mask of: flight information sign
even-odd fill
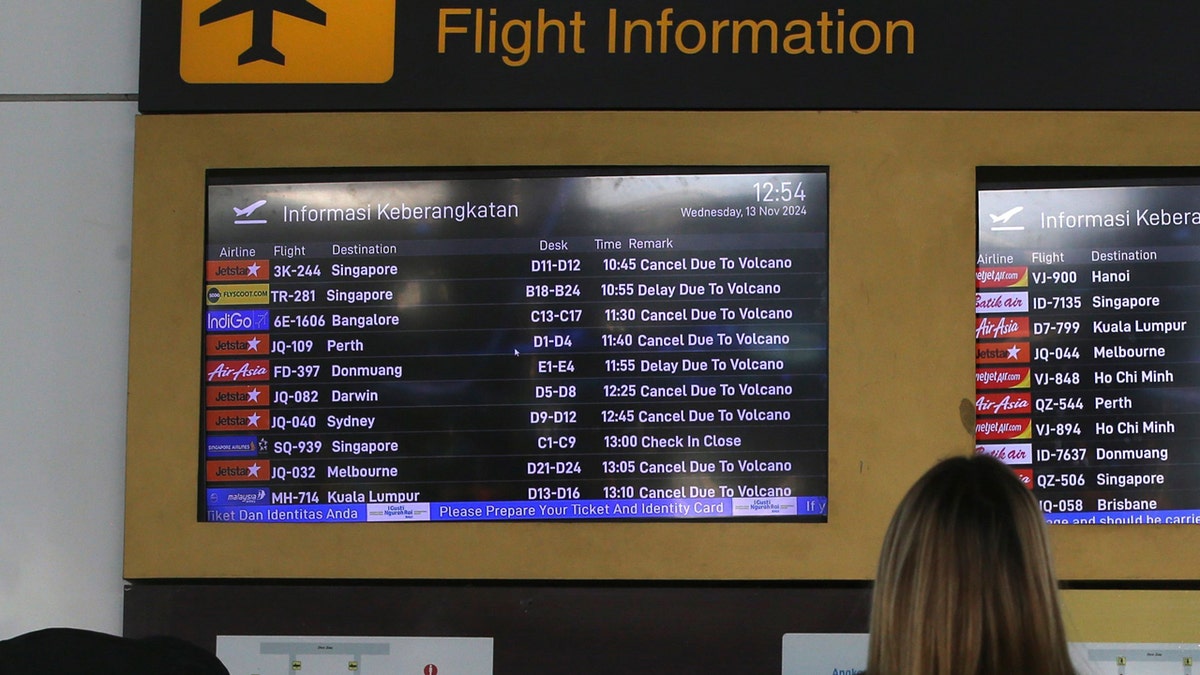
[[[1165,524],[1200,522],[1200,240],[1200,179],[1156,176],[1152,178],[981,182],[978,198],[979,244],[976,277],[977,448],[1009,463],[1033,489],[1050,523]]]
[[[824,522],[827,510],[827,298],[828,180],[824,169],[481,171],[210,172],[207,189],[199,518],[203,521],[321,522],[500,520],[734,519]]]

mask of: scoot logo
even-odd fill
[[[225,83],[382,83],[392,78],[395,54],[396,0],[182,0],[180,75],[186,82],[196,84]]]

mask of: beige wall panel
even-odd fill
[[[142,117],[138,123],[135,186],[125,567],[128,578],[195,577],[598,579],[864,579],[872,577],[880,539],[894,505],[908,485],[936,459],[973,448],[974,343],[975,169],[981,165],[1188,165],[1200,162],[1200,115],[1189,113],[889,113],[885,112],[635,113],[614,112],[179,116]],[[828,524],[728,523],[467,523],[298,525],[196,523],[200,300],[205,168],[347,166],[598,165],[826,165],[830,167],[830,515]],[[1066,579],[1195,579],[1200,529],[1183,527],[1097,527],[1053,528],[1060,575]]]

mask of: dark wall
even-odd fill
[[[142,582],[130,586],[125,599],[125,634],[128,638],[168,633],[215,650],[216,635],[427,636],[493,637],[496,675],[535,673],[571,675],[638,673],[697,675],[739,673],[780,673],[782,666],[782,635],[801,632],[866,633],[870,592],[865,584],[570,584],[431,583],[427,584],[186,583]]]

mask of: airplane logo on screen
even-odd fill
[[[180,77],[190,84],[244,83],[296,84],[339,83],[384,83],[392,78],[396,59],[397,0],[176,0],[181,6],[180,48]]]
[[[1008,222],[1017,214],[1023,211],[1024,206],[1016,206],[998,215],[992,214],[988,214],[993,226],[990,228],[994,231],[1013,230],[1023,230],[1024,226],[1007,226]]]
[[[234,220],[234,224],[264,224],[268,221],[264,219],[249,219],[248,217],[255,211],[266,204],[266,200],[259,200],[243,208],[233,207],[236,219]]]
[[[243,14],[252,13],[252,39],[250,47],[239,55],[238,64],[243,65],[257,61],[264,61],[284,65],[286,56],[273,45],[274,29],[274,13],[278,12],[320,25],[326,25],[326,13],[307,0],[222,0],[200,13],[200,25],[204,26]]]

